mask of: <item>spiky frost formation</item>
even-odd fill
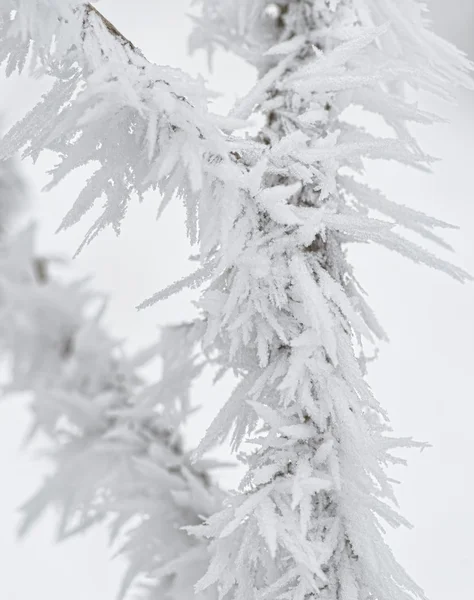
[[[196,590],[238,600],[304,599],[311,597],[326,600],[407,600],[424,594],[397,563],[383,539],[382,520],[395,527],[405,522],[394,509],[395,498],[384,467],[399,460],[391,452],[398,447],[417,445],[391,436],[388,419],[364,380],[364,347],[385,336],[366,302],[345,255],[346,243],[377,243],[464,281],[465,272],[436,258],[400,234],[397,225],[442,243],[434,230],[447,224],[389,201],[362,181],[363,158],[392,159],[424,169],[430,162],[409,132],[408,122],[430,123],[436,118],[404,100],[404,88],[425,89],[448,99],[456,85],[471,86],[468,60],[425,28],[423,9],[415,0],[200,0],[204,11],[190,44],[212,52],[219,46],[235,52],[259,68],[259,81],[225,120],[208,114],[202,89],[174,72],[148,63],[138,50],[81,1],[62,5],[50,0],[11,2],[3,24],[3,53],[12,68],[23,67],[26,49],[33,45],[37,61],[58,79],[55,89],[6,138],[1,150],[4,156],[22,148],[33,157],[46,147],[60,153],[53,183],[80,164],[95,159],[99,165],[64,222],[71,226],[100,195],[106,194],[106,210],[87,238],[109,223],[118,229],[131,194],[157,187],[163,194],[163,206],[177,193],[185,199],[190,240],[199,245],[201,266],[196,273],[146,301],[145,306],[189,285],[202,287],[200,306],[206,329],[202,341],[206,355],[223,370],[233,369],[240,382],[204,437],[198,455],[219,443],[231,432],[235,451],[247,438],[256,450],[242,459],[249,467],[238,492],[227,499],[224,509],[186,530],[208,544],[212,559]],[[379,139],[344,120],[344,110],[354,104],[381,115],[394,132],[390,139]],[[265,126],[254,139],[231,133],[253,114],[264,115]],[[28,14],[46,21],[47,38]]]

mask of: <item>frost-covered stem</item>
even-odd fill
[[[48,261],[36,258],[34,250],[34,230],[30,228],[16,236],[4,235],[0,245],[0,285],[1,295],[0,328],[0,358],[5,368],[6,380],[2,382],[2,393],[28,392],[33,419],[30,437],[40,432],[47,437],[46,452],[54,467],[40,489],[23,507],[22,533],[26,532],[48,506],[53,505],[60,513],[58,537],[62,539],[83,531],[100,522],[106,522],[113,540],[117,538],[129,567],[123,585],[123,595],[131,584],[145,586],[151,598],[159,593],[170,598],[192,597],[194,583],[208,565],[206,547],[181,530],[182,526],[201,522],[221,505],[222,494],[211,482],[208,472],[213,463],[192,464],[182,447],[180,429],[190,410],[189,391],[192,380],[202,372],[203,363],[198,350],[201,325],[197,323],[164,328],[160,342],[151,348],[130,357],[125,355],[120,345],[101,325],[103,298],[89,292],[82,283],[63,284],[47,273]],[[10,196],[15,197],[18,177],[10,160],[0,171],[1,206],[4,210]],[[161,358],[162,376],[151,384],[143,380],[141,369],[149,360]]]
[[[162,193],[162,211],[176,192],[185,198],[188,215],[188,231],[192,241],[197,241],[196,212],[200,196],[207,193],[203,181],[214,179],[221,165],[236,162],[232,144],[227,143],[228,135],[223,133],[221,126],[228,132],[241,124],[238,120],[224,119],[208,112],[206,92],[201,81],[193,79],[177,69],[152,64],[104,18],[87,4],[78,0],[24,0],[9,0],[0,10],[0,63],[6,62],[7,76],[28,66],[33,73],[41,74],[45,72],[55,78],[55,84],[38,105],[6,134],[0,148],[0,159],[21,151],[34,159],[46,148],[59,153],[60,161],[55,168],[50,186],[57,184],[73,169],[92,162],[97,168],[62,222],[64,229],[76,223],[98,199],[105,195],[107,207],[89,231],[83,243],[87,243],[103,228],[110,225],[118,232],[132,196],[142,197],[147,190],[159,188]],[[106,139],[103,135],[104,130],[110,132]]]
[[[222,557],[231,555],[236,566],[231,573],[220,571],[220,587],[233,588],[233,597],[245,599],[252,588],[256,597],[306,598],[310,595],[331,600],[366,597],[366,582],[376,570],[371,548],[364,548],[365,538],[369,538],[374,546],[381,543],[372,512],[379,495],[393,497],[379,464],[372,437],[383,429],[383,416],[362,379],[357,359],[353,352],[351,326],[338,304],[339,299],[354,296],[353,285],[341,245],[341,235],[336,231],[320,232],[296,246],[292,252],[285,241],[281,225],[289,220],[275,218],[266,207],[261,207],[248,234],[254,239],[268,240],[266,245],[269,251],[274,240],[263,290],[273,288],[272,277],[286,279],[284,296],[278,300],[281,308],[272,316],[280,326],[280,338],[255,349],[260,362],[253,368],[243,367],[242,373],[246,395],[263,423],[254,442],[256,449],[248,460],[249,470],[242,484],[243,495],[230,510],[229,522],[216,517],[205,527],[194,531],[204,531],[219,519],[221,523],[214,562],[222,568]],[[287,136],[301,131],[314,137],[330,138],[337,113],[326,96],[305,101],[286,82],[315,56],[310,34],[324,26],[330,29],[342,20],[339,12],[321,10],[321,16],[313,13],[314,2],[279,3],[279,12],[275,22],[275,45],[298,40],[278,79],[266,91],[260,107],[267,121],[258,138],[272,150]],[[311,181],[300,187],[290,165],[284,163],[276,175],[262,170],[262,187],[269,192],[268,203],[278,202],[270,194],[280,186],[293,186],[290,204],[299,208],[323,208],[327,203],[337,203],[337,191],[328,196]],[[389,550],[385,547],[383,560],[387,564],[400,594],[405,581]],[[312,110],[318,112],[319,128],[304,126],[299,118]],[[238,284],[239,269],[237,265],[227,278],[230,297]],[[270,70],[278,68],[278,62],[270,57],[259,73],[260,82]],[[255,536],[261,534],[267,546],[263,553],[254,542]],[[376,424],[375,433],[369,433],[369,420]],[[201,589],[211,581],[206,577],[200,584]],[[318,52],[328,50],[324,44],[318,44]],[[362,537],[358,529],[363,522],[365,531]],[[255,518],[243,520],[250,510]]]
[[[206,471],[212,464],[192,464],[181,446],[180,428],[189,410],[188,392],[191,380],[201,372],[202,364],[196,352],[196,339],[199,326],[183,326],[165,329],[160,344],[131,358],[124,356],[96,319],[77,318],[82,296],[76,286],[66,289],[44,282],[38,290],[33,284],[20,291],[29,297],[25,307],[10,316],[15,342],[3,348],[11,357],[14,375],[8,389],[32,392],[31,407],[34,415],[33,432],[44,432],[49,438],[48,454],[52,460],[54,469],[41,488],[24,506],[22,532],[26,532],[49,505],[54,505],[60,512],[58,538],[63,539],[104,521],[109,527],[112,541],[117,538],[128,565],[122,588],[123,595],[131,585],[146,587],[151,597],[158,593],[171,598],[192,596],[194,582],[208,565],[206,548],[196,543],[180,528],[213,513],[221,503],[221,494],[211,483]],[[162,357],[162,378],[149,385],[140,381],[139,369],[148,359]],[[14,317],[21,317],[30,339],[22,340],[22,329]],[[38,296],[41,296],[41,323],[37,323],[38,315]],[[64,305],[75,310],[75,323]],[[44,321],[56,325],[44,331]],[[12,340],[12,336],[4,335],[5,341]],[[183,347],[187,349],[187,361],[184,356]]]
[[[372,238],[429,265],[433,260],[368,216],[368,211],[354,209],[352,196],[378,196],[375,191],[338,172],[341,165],[355,169],[352,152],[387,154],[418,165],[426,160],[405,127],[403,112],[408,109],[399,95],[394,102],[401,116],[392,119],[406,146],[389,140],[377,141],[341,119],[341,113],[360,88],[368,87],[363,104],[370,105],[371,90],[382,106],[393,77],[402,76],[405,67],[395,64],[383,75],[376,55],[357,56],[388,31],[382,22],[379,30],[362,28],[362,13],[351,0],[283,0],[276,3],[259,2],[240,10],[236,28],[232,9],[211,1],[202,3],[207,11],[201,23],[211,31],[210,40],[239,52],[260,69],[257,85],[235,108],[234,115],[248,116],[255,110],[265,115],[266,123],[256,140],[266,147],[249,165],[249,200],[236,220],[228,245],[232,248],[231,266],[204,297],[203,306],[214,331],[219,331],[222,362],[228,361],[239,372],[240,382],[229,403],[216,420],[200,447],[203,453],[235,425],[234,445],[237,449],[247,433],[254,450],[247,458],[248,471],[241,484],[241,495],[230,499],[225,510],[202,526],[189,529],[198,535],[210,538],[214,555],[207,575],[197,584],[200,591],[217,582],[221,597],[346,600],[423,598],[423,591],[406,575],[383,540],[379,518],[396,527],[407,522],[391,507],[396,501],[384,467],[399,460],[389,450],[417,443],[390,438],[388,418],[374,398],[364,378],[363,341],[385,336],[366,305],[342,247],[345,242]],[[400,216],[411,227],[430,238],[434,222],[421,224],[413,211],[411,221],[401,209]],[[462,281],[465,275],[444,265],[445,270]],[[389,215],[390,203],[383,201],[376,208]],[[382,111],[388,122],[392,120],[391,110]],[[241,51],[232,38],[241,35]],[[262,39],[253,34],[260,29]]]
[[[387,497],[393,496],[378,467],[374,470],[368,461],[357,464],[350,455],[371,443],[364,412],[376,421],[383,422],[383,415],[372,401],[369,390],[362,385],[358,395],[353,377],[358,371],[357,359],[352,354],[353,333],[350,322],[338,310],[336,298],[331,298],[337,311],[319,315],[317,307],[312,318],[300,319],[300,306],[309,300],[317,304],[326,287],[352,298],[354,288],[344,254],[341,236],[336,230],[316,233],[309,244],[304,244],[291,256],[286,250],[273,260],[284,263],[291,282],[285,304],[293,308],[292,322],[298,324],[296,330],[284,331],[286,341],[270,353],[269,368],[285,361],[279,384],[280,397],[278,406],[284,425],[267,422],[266,429],[273,442],[266,441],[251,459],[245,485],[255,492],[268,489],[261,511],[270,552],[280,562],[279,577],[273,583],[279,592],[293,588],[292,598],[305,598],[309,595],[335,600],[364,597],[367,592],[364,588],[364,566],[373,569],[375,565],[367,565],[360,537],[354,529],[357,520],[371,521],[370,508],[362,509],[358,504],[370,504],[370,471]],[[297,96],[291,87],[281,83],[313,59],[315,51],[324,53],[334,49],[324,39],[314,44],[311,33],[344,25],[345,2],[332,12],[323,3],[319,12],[315,11],[315,1],[297,2],[279,2],[275,23],[275,45],[298,41],[279,79],[267,89],[259,108],[267,120],[258,138],[270,147],[277,145],[288,134],[310,130],[299,118],[311,111],[318,111],[319,127],[311,129],[311,137],[331,138],[338,114],[330,95],[305,101]],[[291,204],[300,207],[321,207],[334,201],[337,194],[328,195],[309,182],[291,197]],[[293,184],[297,178],[290,172],[267,177],[265,183],[268,188]],[[288,531],[277,558],[278,534],[269,533],[271,529],[290,528],[297,531]],[[273,465],[279,467],[266,483],[259,480],[258,471]],[[259,79],[283,62],[271,58],[260,69]],[[262,226],[270,237],[278,226],[264,218]],[[296,549],[299,536],[302,548]],[[331,394],[331,386],[339,391]]]

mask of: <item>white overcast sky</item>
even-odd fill
[[[390,533],[389,540],[406,568],[424,588],[431,600],[470,600],[474,595],[474,540],[472,442],[474,371],[474,285],[462,286],[433,271],[412,265],[380,248],[368,247],[352,252],[359,274],[380,319],[391,337],[391,343],[382,347],[378,361],[370,369],[370,381],[380,401],[390,410],[395,430],[402,435],[412,435],[434,446],[421,454],[411,452],[409,468],[395,474],[404,481],[398,491],[402,512],[415,526],[415,530]],[[9,399],[0,404],[0,553],[3,568],[0,577],[0,600],[113,600],[118,587],[122,564],[109,562],[105,534],[100,531],[60,546],[54,545],[53,516],[46,519],[21,544],[16,540],[17,506],[34,490],[44,473],[43,467],[18,449],[28,418],[22,401]],[[133,206],[119,239],[107,231],[75,260],[76,274],[93,274],[95,287],[113,294],[109,317],[110,326],[134,346],[153,338],[156,324],[184,319],[190,310],[187,295],[149,311],[135,313],[134,305],[190,269],[180,206],[171,207],[158,225],[152,217],[158,200],[150,196],[143,206]],[[394,198],[460,226],[461,230],[449,233],[449,240],[456,249],[455,262],[474,273],[474,209],[472,205],[472,164],[474,157],[474,98],[463,97],[458,107],[435,105],[453,123],[419,131],[425,150],[441,158],[430,177],[390,164],[370,164],[370,180]],[[180,67],[189,72],[207,74],[205,57],[187,57],[186,36],[189,26],[184,17],[190,0],[101,0],[99,8],[154,61]],[[78,173],[48,195],[33,194],[32,211],[42,219],[41,250],[72,256],[88,223],[55,237],[53,233],[74,198],[83,173]],[[467,50],[473,50],[474,0],[432,0],[437,27]],[[252,84],[253,73],[233,57],[220,55],[209,85],[225,94],[219,105],[222,109]],[[22,114],[40,93],[42,85],[22,77],[2,82],[2,106],[10,122]],[[190,435],[199,440],[201,428],[224,398],[204,381],[199,388],[207,406]],[[53,159],[45,155],[36,166],[26,165],[35,190],[39,190],[46,180],[44,172]],[[433,99],[426,99],[426,106],[433,108]]]

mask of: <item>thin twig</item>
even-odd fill
[[[88,16],[91,13],[98,17],[102,22],[110,34],[119,39],[120,43],[123,45],[127,45],[132,51],[137,52],[141,54],[140,50],[127,38],[116,28],[114,24],[109,21],[101,12],[88,2],[85,9]]]

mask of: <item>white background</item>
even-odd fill
[[[370,246],[353,252],[359,275],[381,320],[392,340],[382,347],[379,359],[370,369],[370,381],[379,400],[390,410],[395,432],[431,442],[431,450],[409,453],[410,467],[395,474],[404,480],[398,491],[402,511],[415,526],[415,530],[390,533],[388,538],[405,567],[425,589],[430,600],[468,600],[474,596],[474,540],[472,447],[474,370],[473,285],[461,286],[432,271],[411,264],[379,248]],[[47,600],[113,600],[117,591],[122,564],[109,561],[105,535],[101,530],[59,546],[54,545],[54,518],[51,514],[21,543],[16,539],[17,507],[35,489],[44,474],[44,467],[19,448],[28,419],[24,400],[8,398],[0,406],[0,561],[0,600],[28,600],[35,597]],[[188,252],[180,206],[171,207],[158,225],[153,218],[159,198],[151,197],[141,206],[133,206],[119,239],[107,231],[75,260],[74,268],[78,275],[94,273],[94,285],[113,294],[109,315],[110,326],[133,346],[153,338],[156,324],[183,319],[190,310],[188,294],[152,310],[136,313],[133,306],[190,269],[186,262]],[[448,236],[456,251],[455,262],[474,273],[474,210],[471,202],[474,149],[474,98],[464,97],[458,107],[435,105],[454,122],[419,131],[425,150],[442,159],[429,177],[393,165],[377,163],[369,166],[371,183],[382,187],[391,197],[462,227]],[[183,17],[189,6],[188,0],[137,0],[133,2],[102,0],[98,7],[155,62],[177,66],[193,73],[206,73],[204,56],[189,58],[186,53],[186,34],[190,26]],[[42,221],[40,252],[72,256],[88,224],[59,235],[52,234],[72,202],[84,173],[77,173],[49,195],[36,193],[46,181],[45,171],[54,159],[45,155],[36,166],[26,165],[32,181],[32,210]],[[468,51],[474,25],[472,0],[432,1],[437,28]],[[231,56],[219,56],[215,74],[209,78],[211,87],[224,93],[221,110],[252,84],[252,72]],[[22,77],[2,82],[2,104],[10,123],[32,105],[42,85]],[[213,411],[225,400],[226,386],[214,391],[205,380],[198,389],[206,408],[190,433],[192,440],[198,440]],[[427,106],[433,108],[433,99],[426,99]]]

